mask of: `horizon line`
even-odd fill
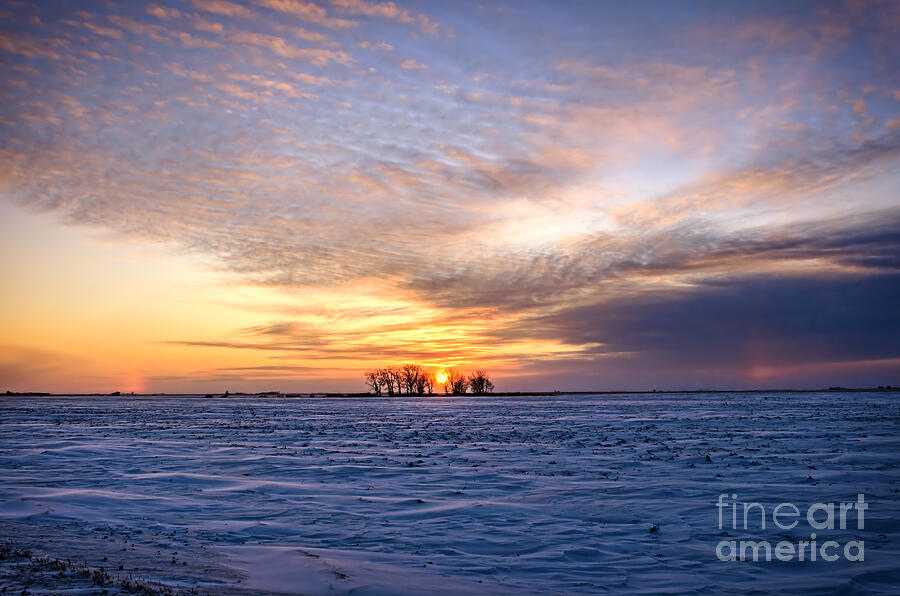
[[[865,392],[900,392],[900,386],[887,384],[873,387],[847,387],[833,386],[825,388],[768,388],[746,389],[664,389],[642,390],[583,390],[571,391],[563,390],[541,391],[506,391],[483,394],[466,393],[458,394],[439,392],[428,394],[413,394],[377,395],[370,392],[328,392],[322,391],[300,392],[284,392],[275,390],[255,392],[239,391],[190,393],[150,392],[69,392],[7,391],[0,393],[0,397],[167,397],[189,397],[219,399],[235,396],[278,397],[362,397],[380,398],[435,397],[496,397],[575,395],[618,395],[671,394],[738,393],[761,393],[770,392],[793,393],[816,393],[821,392],[842,393]]]

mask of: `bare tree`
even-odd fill
[[[420,380],[422,384],[422,388],[421,393],[431,395],[434,393],[434,387],[436,382],[436,378],[434,372],[426,371],[421,375]]]
[[[381,389],[382,385],[381,378],[381,371],[376,369],[365,372],[365,384],[373,391],[375,395],[381,395]]]
[[[493,392],[494,386],[490,379],[487,371],[479,369],[469,375],[468,381],[473,393],[477,395],[484,395]]]
[[[463,373],[456,369],[449,369],[446,374],[447,376],[447,381],[445,384],[445,393],[449,387],[449,389],[451,394],[458,395],[465,394],[468,387],[468,379]]]
[[[395,393],[395,387],[394,376],[389,368],[382,368],[377,371],[378,376],[381,387],[387,391],[388,396],[393,396]]]
[[[402,382],[405,387],[408,395],[416,394],[420,394],[423,392],[420,388],[420,378],[423,372],[422,368],[420,366],[413,364],[404,364],[401,368]]]
[[[444,373],[444,378],[441,384],[445,394],[450,394],[452,389],[449,370]]]
[[[386,370],[391,380],[392,384],[396,385],[398,395],[402,395],[403,383],[403,372],[401,367],[395,365],[387,368]]]

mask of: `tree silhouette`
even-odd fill
[[[466,393],[468,386],[468,379],[465,374],[456,369],[450,369],[446,372],[447,378],[445,385],[445,393],[449,387],[449,392],[455,395],[461,395]]]
[[[474,394],[481,395],[492,393],[495,385],[490,381],[489,374],[484,370],[478,369],[469,375],[468,382]]]
[[[420,389],[420,378],[424,371],[420,366],[413,364],[404,364],[400,369],[401,376],[403,385],[406,389],[408,395],[420,394],[424,391]]]
[[[402,370],[399,366],[391,366],[385,369],[388,376],[391,380],[392,385],[396,386],[397,394],[402,396],[403,383],[403,379]]]
[[[373,391],[375,395],[381,395],[382,382],[380,370],[370,370],[365,373],[365,384]]]
[[[393,396],[395,393],[395,387],[394,378],[390,370],[386,368],[376,370],[378,377],[380,386],[386,391],[389,396]]]
[[[436,382],[436,378],[434,373],[427,371],[422,375],[420,380],[422,384],[422,393],[426,393],[431,396],[434,392],[434,387]]]

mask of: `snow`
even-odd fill
[[[469,594],[807,592],[836,591],[895,593],[900,581],[900,397],[895,393],[774,393],[744,393],[455,398],[312,398],[5,397],[0,404],[0,536],[37,554],[122,570],[181,589],[196,587],[201,593],[402,594]],[[720,494],[738,494],[738,500],[773,506],[790,501],[804,511],[812,502],[855,502],[859,493],[866,495],[865,527],[818,531],[818,540],[865,540],[865,561],[718,561],[718,541],[744,538],[773,541],[811,537],[806,521],[788,533],[775,527],[720,530],[716,502]]]

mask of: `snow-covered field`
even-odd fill
[[[0,538],[37,555],[68,559],[202,593],[401,594],[497,594],[803,592],[898,593],[900,584],[900,394],[721,393],[590,396],[356,399],[166,398],[2,398],[0,406]],[[861,492],[868,506],[862,530],[853,509],[845,529],[813,530],[805,520],[789,532],[773,526],[771,514],[763,531],[756,508],[749,529],[733,529],[728,507],[720,530],[717,500],[722,493],[771,508],[786,501],[804,513],[812,503],[856,502]],[[864,561],[719,561],[715,550],[720,541],[748,539],[795,542],[809,538],[815,531],[817,543],[864,541]],[[8,558],[0,570],[2,586],[20,590],[28,580],[20,562]],[[71,579],[47,575],[31,591],[91,590]]]

